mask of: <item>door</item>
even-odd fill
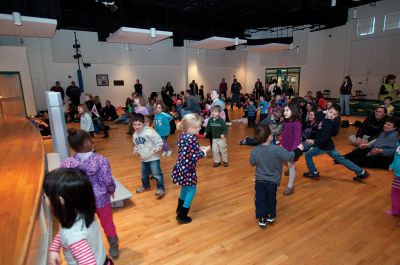
[[[300,67],[290,67],[288,68],[267,68],[266,71],[266,83],[271,83],[272,80],[275,79],[279,82],[278,83],[282,87],[284,91],[288,89],[291,85],[295,93],[298,93],[300,88]]]
[[[0,72],[0,118],[15,117],[26,117],[26,111],[22,89],[21,81],[19,72]]]

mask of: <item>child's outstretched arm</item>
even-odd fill
[[[105,185],[108,193],[112,195],[115,191],[116,187],[116,185],[113,178],[112,177],[110,165],[109,161],[105,158],[103,158],[100,163],[100,169],[99,176],[100,174],[100,179]]]

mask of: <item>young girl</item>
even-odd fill
[[[394,160],[393,161],[389,167],[389,169],[394,171],[394,176],[392,184],[391,193],[391,197],[392,205],[391,209],[386,212],[387,214],[392,215],[399,216],[400,214],[400,141],[399,143],[394,156]]]
[[[161,103],[157,103],[159,104],[156,104],[155,113],[156,113],[154,119],[155,129],[162,139],[163,141],[162,152],[162,156],[169,156],[173,153],[167,142],[167,139],[170,134],[171,130],[170,123],[173,118],[168,114],[165,112]]]
[[[78,112],[80,116],[80,129],[84,131],[89,133],[91,137],[94,137],[94,128],[93,121],[91,117],[90,112],[87,107],[86,104],[82,104],[78,106]]]
[[[284,116],[285,120],[284,125],[282,131],[282,147],[288,151],[294,151],[301,142],[302,136],[302,128],[301,119],[300,115],[299,108],[295,102],[292,102],[284,106]],[[288,185],[284,191],[282,195],[288,196],[294,192],[294,182],[296,175],[295,162],[288,162],[289,174],[289,178]]]
[[[197,177],[196,174],[196,164],[199,159],[203,158],[210,149],[210,147],[200,148],[198,141],[195,135],[198,134],[201,127],[202,121],[201,117],[196,114],[186,114],[183,118],[178,127],[183,132],[178,141],[178,148],[179,148],[177,161],[173,169],[172,178],[173,183],[182,186],[180,196],[178,200],[178,206],[176,211],[177,215],[176,219],[180,223],[189,223],[193,220],[187,216],[191,204],[196,192]]]
[[[62,168],[76,168],[81,170],[87,174],[92,185],[96,201],[96,212],[110,245],[109,253],[113,258],[117,257],[119,253],[118,242],[118,238],[113,220],[111,205],[110,196],[114,196],[116,186],[112,177],[109,160],[100,155],[93,152],[93,143],[88,133],[84,131],[71,128],[68,131],[68,141],[70,146],[76,151],[75,155],[64,160],[61,165]]]
[[[43,186],[45,203],[48,207],[52,209],[53,215],[57,218],[61,225],[60,230],[55,237],[49,249],[48,265],[56,265],[60,264],[60,250],[62,246],[65,259],[68,265],[77,264],[93,265],[102,264],[110,265],[114,263],[107,257],[103,244],[101,232],[95,216],[96,209],[94,193],[90,182],[87,176],[81,171],[77,169],[70,169],[60,168],[54,170],[46,175]]]
[[[146,116],[150,114],[147,107],[146,108],[146,103],[142,96],[136,96],[134,100],[135,108],[135,112],[136,114],[139,113],[143,115],[144,116]]]

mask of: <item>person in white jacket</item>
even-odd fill
[[[80,129],[87,132],[92,136],[90,137],[94,137],[94,128],[93,121],[90,114],[89,115],[90,112],[85,104],[82,104],[77,107],[78,112],[80,116]]]
[[[156,180],[157,184],[157,190],[155,194],[158,199],[162,198],[165,194],[164,180],[160,165],[160,152],[163,146],[163,142],[160,136],[156,131],[145,124],[145,117],[141,114],[136,114],[133,118],[133,127],[135,131],[133,138],[133,142],[135,145],[133,152],[134,155],[139,155],[141,158],[141,176],[142,186],[136,189],[136,193],[141,193],[150,190],[150,183],[149,174],[151,173]]]

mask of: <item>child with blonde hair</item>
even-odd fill
[[[201,128],[202,120],[199,115],[191,113],[184,116],[178,127],[182,132],[182,133],[178,140],[178,157],[172,173],[172,179],[173,183],[182,186],[179,199],[178,197],[178,206],[176,211],[177,215],[176,219],[180,223],[189,223],[193,220],[188,216],[188,213],[196,192],[197,179],[196,170],[196,164],[198,160],[206,156],[206,152],[210,150],[210,146],[201,148],[196,137]]]

